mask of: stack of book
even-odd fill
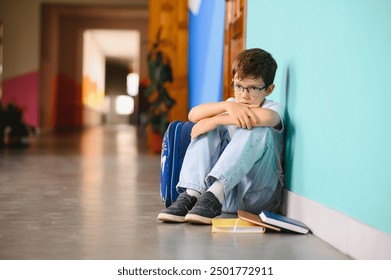
[[[300,221],[281,215],[272,212],[264,211],[258,215],[254,214],[242,210],[238,210],[238,218],[218,218],[212,219],[212,232],[217,233],[221,232],[232,233],[263,233],[267,231],[267,230],[281,232],[293,232],[297,233],[306,234],[309,232],[309,228],[305,224]]]

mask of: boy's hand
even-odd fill
[[[192,139],[196,138],[201,135],[209,131],[216,129],[218,126],[217,122],[214,121],[213,118],[206,118],[197,122],[193,127],[191,133],[191,137]]]
[[[257,122],[257,118],[255,114],[250,108],[260,107],[256,105],[250,105],[232,102],[226,102],[227,108],[227,112],[235,121],[237,127],[240,127],[246,129],[252,129],[252,128]]]

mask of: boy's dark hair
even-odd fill
[[[274,79],[277,68],[277,64],[271,54],[261,49],[256,48],[245,50],[239,53],[233,62],[232,75],[233,78],[237,77],[240,81],[245,78],[249,78],[253,79],[262,78],[265,83],[266,88],[273,84]]]

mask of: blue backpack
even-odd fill
[[[164,135],[162,143],[160,176],[160,191],[162,200],[166,207],[168,207],[176,200],[179,195],[176,186],[179,180],[179,175],[187,148],[190,143],[191,139],[190,133],[194,123],[188,122],[175,121],[170,123]]]

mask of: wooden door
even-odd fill
[[[2,99],[2,88],[3,66],[3,24],[1,20],[0,23],[0,103]],[[3,106],[5,105],[4,103]]]
[[[223,100],[225,100],[231,96],[231,92],[232,70],[232,62],[238,53],[245,48],[245,42],[246,4],[246,0],[226,0],[226,11],[225,24],[224,57],[224,75],[223,96]]]
[[[161,28],[160,39],[162,43],[161,46],[162,51],[167,55],[171,63],[173,74],[173,82],[167,84],[167,89],[170,95],[176,102],[169,112],[169,121],[178,120],[186,121],[188,112],[188,27],[188,11],[187,0],[149,0],[149,18],[148,37],[150,46],[156,39],[159,28]]]

